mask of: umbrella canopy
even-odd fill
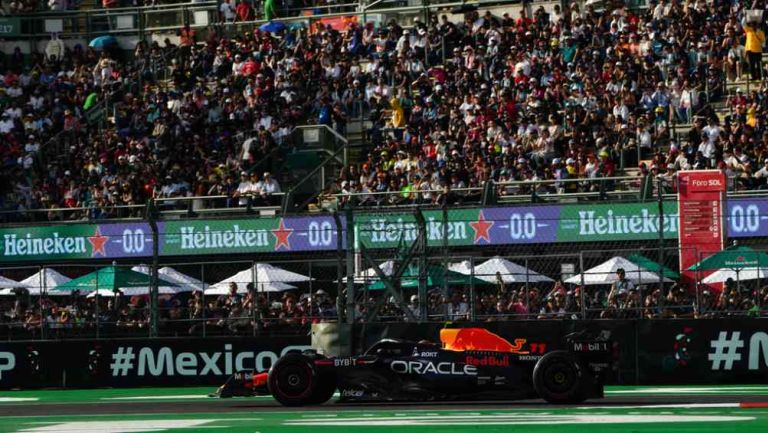
[[[31,295],[39,295],[45,291],[47,292],[55,289],[59,285],[67,282],[72,279],[58,272],[51,268],[42,268],[41,270],[29,277],[21,281],[21,283],[27,286]]]
[[[19,282],[0,276],[0,288],[28,288],[27,284],[26,284]]]
[[[93,39],[89,43],[89,47],[100,50],[109,47],[116,46],[118,43],[117,39],[113,36],[108,35],[106,36],[100,36]]]
[[[378,275],[373,267],[372,267],[360,273],[354,277],[354,282],[358,284],[363,284],[374,281],[379,280]],[[388,276],[392,275],[394,268],[394,260],[389,260],[382,263],[378,266],[384,275]],[[347,283],[348,277],[344,277],[342,281]]]
[[[261,25],[258,29],[264,32],[276,33],[282,31],[286,29],[286,25],[282,22],[278,21],[271,21]]]
[[[463,274],[450,270],[444,271],[440,266],[430,266],[427,268],[426,283],[427,287],[441,286],[445,285],[449,286],[466,285],[474,284],[477,285],[485,285],[490,284],[489,282],[472,276]],[[402,274],[400,288],[418,288],[419,282],[419,270],[415,267],[410,267]],[[386,286],[382,281],[378,281],[368,286],[368,290],[383,290]]]
[[[565,280],[565,283],[576,284],[582,284],[582,276],[583,274],[583,284],[588,285],[608,285],[618,280],[615,272],[620,268],[625,269],[625,278],[636,284],[647,283],[654,283],[659,281],[659,275],[641,267],[625,258],[616,256],[601,264],[588,270],[582,274],[579,274]],[[672,280],[664,277],[663,282],[672,282]]]
[[[310,277],[283,269],[266,263],[258,263],[253,267],[243,270],[232,276],[215,284],[205,291],[206,294],[216,294],[218,290],[223,290],[223,294],[228,293],[229,283],[233,282],[237,284],[239,293],[243,293],[247,292],[247,285],[251,283],[257,283],[256,290],[268,292],[288,290],[296,287],[288,284],[277,284],[277,283],[300,282],[311,281]]]
[[[642,255],[637,254],[627,257],[628,260],[634,263],[640,267],[656,273],[661,271],[666,278],[676,279],[680,278],[680,275],[669,268],[658,263]]]
[[[163,267],[158,269],[159,276],[165,280],[176,284],[175,293],[181,292],[194,291],[198,290],[203,291],[209,287],[209,285],[200,280],[180,272],[171,267]],[[138,265],[131,268],[134,271],[149,275],[151,271],[150,267],[146,265]]]
[[[286,283],[278,282],[271,282],[269,283],[258,283],[255,289],[259,292],[279,292],[294,289],[297,287]],[[229,293],[229,282],[225,283],[223,281],[214,285],[213,285],[204,291],[204,295],[225,295]],[[243,294],[247,293],[247,287],[250,281],[245,282],[231,281],[237,284],[237,294]]]
[[[473,268],[471,262],[468,260],[463,260],[463,261],[450,264],[448,268],[449,270],[460,273],[465,275],[469,275],[473,273]]]
[[[554,282],[551,278],[540,274],[525,267],[500,257],[494,257],[475,267],[474,271],[476,276],[481,279],[491,282],[496,282],[496,274],[499,272],[504,283],[521,283]]]
[[[759,268],[768,267],[768,254],[743,246],[734,247],[728,248],[710,256],[691,266],[688,270],[693,271],[719,270],[724,268],[729,269]]]
[[[18,288],[4,288],[0,289],[0,296],[14,296],[20,294],[25,295],[29,295],[30,293],[29,289],[21,287],[16,287]]]
[[[71,291],[76,290],[89,292],[99,289],[115,290],[116,289],[127,290],[133,288],[137,288],[148,291],[150,284],[150,276],[146,274],[115,266],[108,266],[57,286],[55,291]],[[158,286],[176,287],[174,283],[162,279],[158,279]]]
[[[738,270],[730,269],[721,269],[716,271],[702,280],[703,284],[708,284],[723,283],[730,279],[737,281],[744,281],[768,278],[768,268],[743,268]]]

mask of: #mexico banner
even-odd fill
[[[726,180],[724,174],[718,170],[681,171],[678,176],[679,231],[678,231],[680,252],[679,257],[681,274],[690,278],[694,278],[694,271],[685,271],[701,260],[723,249],[724,245],[723,214],[723,201],[726,188]]]

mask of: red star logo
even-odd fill
[[[274,250],[279,250],[283,245],[287,251],[291,249],[289,238],[292,233],[295,230],[286,228],[284,223],[284,219],[280,218],[279,227],[276,229],[271,230],[276,239]]]
[[[95,231],[93,236],[87,238],[92,246],[92,258],[98,254],[102,256],[106,256],[105,247],[108,237],[101,234],[99,226]]]
[[[481,210],[477,221],[469,223],[470,227],[474,230],[475,234],[474,241],[473,243],[477,244],[479,239],[485,239],[486,243],[491,243],[490,235],[489,232],[490,228],[494,225],[494,221],[489,221],[485,219],[483,211]]]

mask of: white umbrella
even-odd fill
[[[46,267],[29,277],[21,281],[21,283],[27,285],[30,295],[40,295],[45,290],[50,295],[67,295],[70,293],[64,292],[51,292],[57,286],[71,280],[72,279],[58,272],[51,268]]]
[[[11,279],[0,276],[0,288],[27,288],[28,286],[29,285],[23,283],[12,280]]]
[[[175,293],[180,292],[186,292],[199,290],[202,291],[208,288],[210,286],[202,281],[180,272],[171,267],[163,267],[158,269],[158,273],[161,278],[178,286],[175,290]],[[151,270],[149,266],[144,265],[133,266],[132,270],[146,274],[151,276]]]
[[[364,284],[368,282],[374,281],[378,281],[379,279],[378,275],[373,267],[365,270],[354,276],[354,282],[357,284]],[[393,274],[394,266],[394,260],[389,260],[382,263],[378,266],[385,276],[390,276]],[[342,279],[343,282],[347,282],[347,276]]]
[[[620,268],[625,269],[625,278],[636,284],[649,283],[657,283],[659,280],[659,275],[644,268],[640,267],[634,263],[622,257],[617,256],[612,258],[605,262],[584,272],[583,277],[583,285],[607,285],[611,284],[617,280],[616,271]],[[579,274],[565,280],[565,283],[576,284],[582,284],[582,274]],[[671,282],[673,281],[665,277],[662,282]]]
[[[258,263],[255,266],[244,270],[210,287],[205,293],[208,294],[217,294],[223,288],[223,294],[228,293],[229,283],[235,282],[238,287],[238,293],[246,293],[248,283],[257,283],[256,291],[271,292],[289,290],[296,287],[288,284],[278,284],[276,283],[299,282],[311,281],[310,277],[283,269],[270,264]]]
[[[286,283],[278,282],[272,282],[270,283],[258,283],[255,289],[259,292],[279,292],[297,288],[294,286]],[[204,295],[225,295],[229,293],[229,282],[223,281],[213,285],[204,291]],[[237,293],[242,294],[247,293],[247,286],[251,281],[240,282],[236,281],[231,281],[237,283]]]
[[[474,275],[478,278],[491,282],[495,282],[497,273],[501,274],[504,283],[523,283],[554,282],[551,278],[540,274],[525,267],[500,257],[494,257],[475,267],[474,271]]]
[[[466,275],[470,275],[473,273],[473,269],[469,260],[463,260],[463,261],[450,264],[448,267],[449,270],[460,273]],[[480,278],[482,277],[477,277]]]
[[[722,268],[711,274],[701,281],[706,284],[721,283],[731,279],[735,281],[742,281],[768,278],[768,269],[764,268],[744,268],[736,270],[728,268]]]

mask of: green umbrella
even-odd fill
[[[702,260],[687,269],[692,271],[728,269],[761,268],[768,268],[768,254],[756,251],[751,248],[742,246],[728,248]]]
[[[150,275],[134,271],[130,269],[113,266],[109,266],[56,286],[56,291],[72,291],[77,290],[85,292],[93,291],[99,289],[106,289],[114,291],[118,289],[140,287],[149,287],[151,280]],[[162,279],[158,279],[158,285],[176,287],[176,284],[167,281]]]
[[[494,283],[471,276],[452,271],[444,271],[440,266],[431,266],[427,268],[426,283],[427,287],[439,287],[444,285],[451,286],[476,284],[474,285],[489,285]],[[418,288],[419,284],[419,275],[418,268],[414,267],[410,267],[402,274],[400,288]],[[383,290],[387,286],[381,281],[377,281],[368,286],[368,290]]]
[[[662,270],[664,277],[672,279],[679,279],[679,274],[665,266],[662,266],[658,263],[642,255],[636,254],[637,255],[632,255],[627,258],[629,261],[647,270],[658,274]]]

